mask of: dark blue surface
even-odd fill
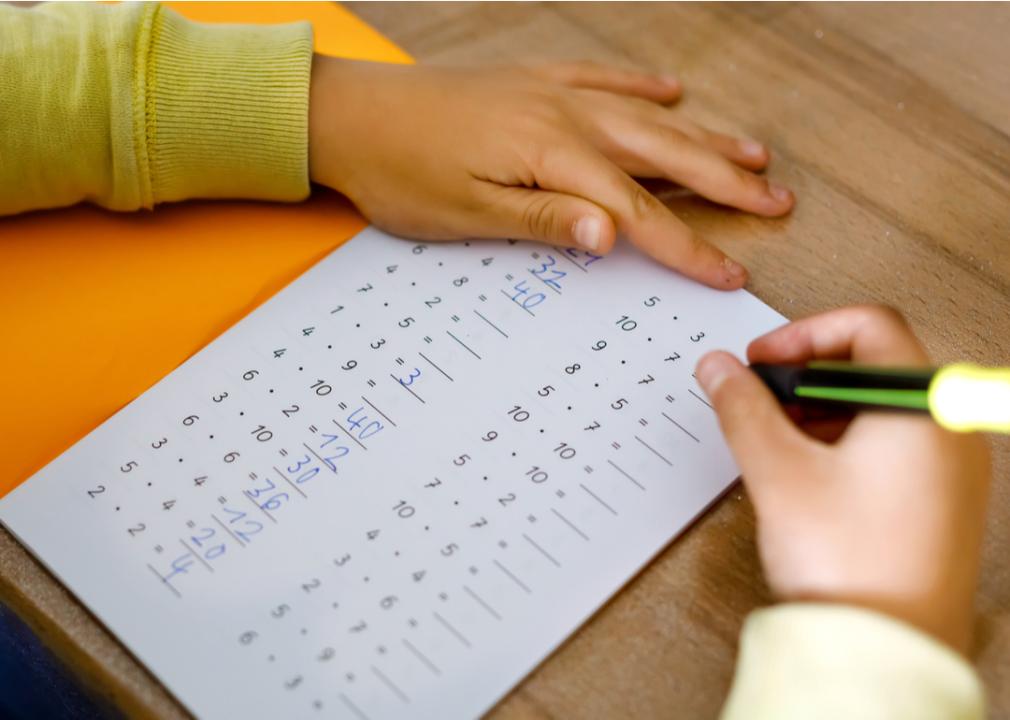
[[[120,720],[121,715],[85,691],[65,667],[52,654],[24,622],[6,606],[0,603],[0,717],[4,720],[46,720],[50,719],[91,720]]]

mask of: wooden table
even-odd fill
[[[587,58],[677,72],[688,87],[682,111],[700,122],[763,139],[775,150],[771,174],[794,188],[800,201],[792,217],[777,221],[761,220],[692,200],[673,201],[681,217],[752,269],[751,291],[784,314],[795,317],[850,303],[882,302],[903,310],[938,362],[966,358],[987,364],[1010,362],[1010,214],[1010,5],[878,4],[861,5],[455,4],[418,6],[351,3],[354,10],[423,62],[475,64]],[[499,718],[602,717],[712,717],[717,713],[731,679],[737,634],[746,613],[769,600],[755,552],[753,510],[739,489],[725,498],[520,686],[492,714]],[[115,640],[8,535],[0,532],[0,592],[84,678],[129,713],[181,718],[185,713]],[[990,694],[990,717],[1010,717],[1010,489],[1010,441],[995,442],[995,482],[987,535],[974,653]]]

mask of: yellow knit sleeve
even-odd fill
[[[249,25],[211,25],[192,22],[155,3],[108,5],[84,3],[54,3],[25,8],[0,5],[0,215],[89,201],[114,210],[149,208],[157,203],[192,198],[238,198],[295,201],[308,195],[308,99],[312,52],[311,28],[306,22],[272,26]]]
[[[982,685],[972,667],[951,649],[913,627],[872,611],[841,605],[794,603],[752,612],[742,631],[736,678],[720,718],[727,720],[981,720],[986,716]]]

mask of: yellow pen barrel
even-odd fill
[[[928,392],[928,403],[931,414],[938,424],[948,429],[961,432],[981,431],[986,432],[1010,433],[1010,368],[986,368],[969,364],[957,364],[938,369],[931,382]]]

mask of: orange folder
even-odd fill
[[[345,199],[332,192],[317,190],[309,201],[295,205],[242,202],[195,202],[160,206],[152,212],[113,213],[85,206],[0,220],[0,498],[363,227],[364,220]],[[278,23],[309,19],[314,26],[316,50],[326,54],[389,62],[411,62],[410,57],[343,7],[330,3],[172,3],[173,8],[192,19],[205,22]]]

